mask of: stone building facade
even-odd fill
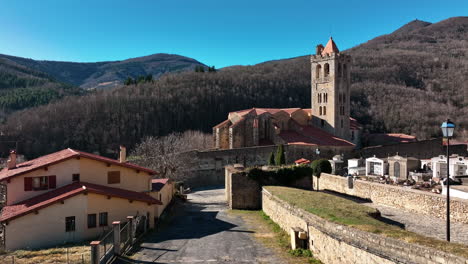
[[[315,148],[322,146],[342,147],[346,151],[360,145],[361,127],[357,121],[350,117],[350,70],[351,60],[350,56],[340,53],[332,38],[325,46],[317,45],[317,54],[311,57],[311,69],[312,73],[311,86],[312,108],[308,109],[294,108],[283,109],[263,108],[253,108],[229,113],[228,119],[217,125],[213,129],[214,143],[216,149],[230,149],[270,145],[287,144],[299,144]]]

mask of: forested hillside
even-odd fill
[[[33,70],[8,59],[0,57],[0,121],[7,114],[13,111],[45,104],[67,95],[79,94],[83,93],[80,90],[70,85],[57,82],[50,76],[44,73]]]
[[[252,66],[235,66],[216,72],[188,72],[164,76],[155,82],[126,86],[81,97],[69,97],[52,104],[16,113],[9,117],[0,132],[21,140],[21,152],[31,157],[68,147],[97,152],[107,155],[121,143],[131,148],[145,137],[165,135],[173,131],[196,130],[211,131],[211,127],[224,120],[229,112],[254,107],[310,107],[310,68],[309,55],[298,58],[268,62]],[[434,24],[418,21],[414,21],[392,33],[375,39],[346,51],[353,57],[352,80],[352,115],[365,126],[366,132],[401,132],[415,135],[422,139],[440,135],[440,123],[449,116],[456,122],[458,136],[468,125],[468,62],[467,57],[468,17],[450,19]],[[336,43],[340,43],[339,36],[335,36]]]
[[[115,61],[88,63],[67,62],[57,61],[41,61],[0,54],[0,59],[8,60],[27,68],[46,73],[57,80],[87,89],[99,89],[120,86],[127,77],[135,78],[141,76],[152,75],[155,79],[165,73],[192,70],[197,66],[204,66],[203,64],[191,58],[170,54],[157,54],[120,61]]]

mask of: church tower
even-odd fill
[[[321,44],[316,47],[316,54],[311,56],[311,94],[312,122],[315,127],[318,127],[338,137],[349,140],[350,138],[350,76],[351,56],[340,53],[334,41],[331,37],[324,48]]]

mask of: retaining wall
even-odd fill
[[[264,212],[283,229],[289,233],[292,228],[302,228],[308,232],[309,248],[319,260],[328,264],[347,264],[364,263],[369,264],[373,263],[377,264],[400,263],[423,263],[432,264],[441,263],[468,264],[468,259],[463,258],[430,248],[404,242],[400,240],[389,238],[330,222],[296,207],[293,206],[272,195],[264,188],[262,191],[262,207]]]
[[[436,217],[445,219],[446,215],[446,197],[442,195],[402,187],[370,182],[361,180],[354,180],[352,189],[348,187],[348,179],[344,177],[322,173],[319,179],[315,176],[313,180],[314,189],[317,189],[317,183],[320,190],[328,190],[371,200],[375,203],[404,209],[410,211]],[[450,197],[450,206],[451,220],[464,223],[468,223],[468,200]]]

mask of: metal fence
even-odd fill
[[[130,222],[126,222],[121,228],[120,233],[120,248],[123,253],[131,243],[132,242],[130,238],[131,238],[130,229]]]
[[[107,263],[108,260],[113,256],[114,242],[114,230],[112,229],[106,234],[104,236],[100,241],[99,248],[99,256],[101,256],[100,261],[100,263]]]
[[[39,253],[29,255],[27,254],[19,254],[11,253],[0,255],[0,263],[11,264],[32,264],[45,263],[50,264],[54,263],[67,264],[87,264],[91,263],[91,259],[90,252],[72,252],[64,251],[59,253],[53,254],[47,254],[42,255]]]

